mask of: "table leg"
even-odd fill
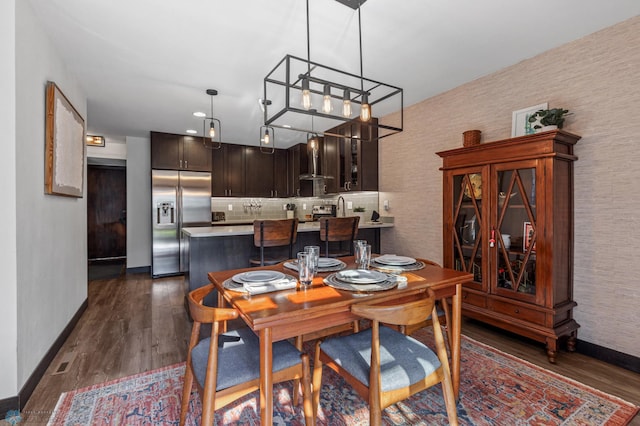
[[[272,332],[271,328],[261,329],[259,334],[260,344],[260,401],[261,425],[271,426],[273,418],[273,392],[272,373],[273,369],[272,365]]]
[[[454,393],[457,402],[458,401],[460,378],[460,366],[461,344],[461,321],[462,287],[462,283],[458,283],[456,286],[456,293],[452,298],[452,332],[451,353],[452,362],[451,369]]]

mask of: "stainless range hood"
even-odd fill
[[[320,150],[320,145],[321,143],[318,136],[316,134],[308,140],[307,145],[308,167],[309,173],[301,174],[299,177],[300,180],[310,180],[314,181],[318,180],[333,179],[333,176],[326,176],[321,173],[320,160],[319,154]]]

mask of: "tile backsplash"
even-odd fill
[[[224,212],[226,221],[250,221],[256,219],[279,219],[286,218],[285,205],[290,204],[295,204],[295,216],[300,220],[305,220],[307,215],[312,215],[312,205],[325,204],[338,204],[338,194],[319,197],[273,198],[248,198],[212,197],[211,212]],[[364,220],[370,220],[373,210],[378,210],[378,192],[355,192],[351,193],[339,194],[343,197],[347,216],[354,215],[353,208],[362,207],[366,210],[363,215]],[[338,216],[342,216],[342,201],[338,207]]]

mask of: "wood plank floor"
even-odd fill
[[[90,281],[88,285],[88,308],[39,383],[23,411],[23,424],[46,424],[61,393],[184,361],[190,328],[183,304],[184,282],[182,276],[152,280],[148,274],[129,274],[115,278]],[[560,352],[556,365],[549,364],[541,344],[508,334],[474,321],[466,320],[463,325],[463,333],[477,340],[593,387],[640,405],[640,375],[577,353]],[[64,373],[53,374],[65,360],[68,364]],[[631,425],[640,426],[640,417],[636,416]]]

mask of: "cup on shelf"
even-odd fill
[[[353,243],[354,247],[353,254],[354,252],[355,264],[359,264],[360,255],[360,251],[361,247],[366,245],[368,241],[364,240],[354,240]]]
[[[370,262],[371,258],[371,245],[367,244],[363,245],[362,244],[359,248],[358,267],[361,269],[369,269]]]
[[[309,288],[312,284],[315,273],[315,262],[313,253],[303,252],[299,252],[297,255],[299,279],[300,284],[302,288]]]
[[[304,252],[312,254],[313,260],[314,274],[318,272],[318,266],[320,254],[320,247],[318,246],[305,246],[303,250],[304,250]]]
[[[511,238],[510,234],[502,234],[502,238],[504,246],[505,249],[509,249],[511,244]]]

